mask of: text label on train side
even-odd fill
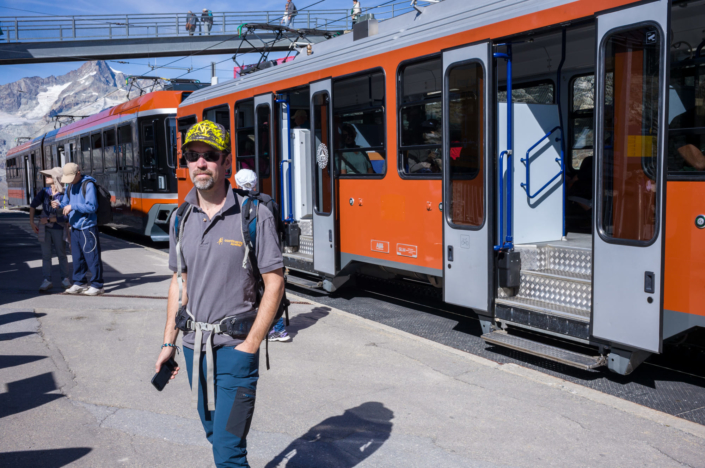
[[[396,249],[397,255],[409,257],[413,258],[417,258],[418,254],[418,247],[413,245],[397,244]]]
[[[375,252],[385,253],[388,254],[389,252],[389,242],[385,241],[372,240],[371,243],[371,250]]]

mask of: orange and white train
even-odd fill
[[[81,172],[92,176],[112,193],[113,227],[149,236],[154,240],[168,240],[167,223],[171,212],[177,207],[176,160],[176,108],[191,91],[173,90],[148,93],[84,119],[44,134],[10,150],[7,155],[6,168],[10,204],[17,206],[29,205],[34,194],[45,185],[40,170],[75,162],[79,165]]]
[[[309,274],[309,283],[333,291],[359,270],[372,275],[412,277],[442,288],[444,301],[472,309],[481,320],[485,341],[587,369],[603,365],[626,375],[652,353],[662,353],[664,343],[705,324],[705,58],[705,1],[561,0],[447,0],[377,24],[357,23],[354,31],[315,45],[292,61],[194,92],[177,109],[179,129],[206,118],[230,127],[237,166],[256,169],[262,190],[278,199],[288,226],[284,244],[286,267]],[[177,169],[179,201],[191,187],[185,166]],[[577,345],[580,353],[542,343],[541,334]]]

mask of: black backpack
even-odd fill
[[[99,227],[113,222],[113,216],[111,208],[111,196],[108,190],[103,187],[93,180],[87,179],[82,184],[82,193],[85,200],[86,192],[86,185],[89,183],[93,183],[96,190],[96,195],[98,207],[96,212],[97,216],[97,223]],[[69,193],[69,203],[70,201],[70,191]]]

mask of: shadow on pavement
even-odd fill
[[[0,369],[4,369],[6,368],[13,367],[30,363],[47,358],[47,356],[29,355],[0,355]]]
[[[327,307],[316,307],[309,312],[297,315],[297,316],[290,319],[290,324],[286,329],[287,333],[293,338],[301,331],[315,325],[317,321],[329,315],[331,309]]]
[[[56,468],[65,466],[83,457],[92,451],[92,448],[82,447],[69,448],[42,450],[34,450],[0,453],[0,466],[7,467]]]
[[[313,427],[303,436],[295,440],[271,461],[267,464],[266,468],[286,467],[291,468],[352,468],[366,459],[379,449],[390,437],[393,425],[391,421],[395,414],[379,402],[367,402],[357,407],[346,410],[343,415],[331,417]]]
[[[55,400],[64,397],[64,395],[50,392],[58,390],[51,372],[9,383],[7,385],[8,392],[0,394],[0,418],[2,418],[38,407]],[[0,462],[0,466],[8,466],[1,464]]]
[[[0,326],[8,324],[15,322],[34,318],[38,318],[42,317],[46,315],[45,313],[35,313],[31,311],[24,311],[20,312],[12,312],[4,314],[0,314]]]
[[[8,341],[34,334],[36,332],[18,332],[14,333],[8,333],[0,334],[0,342],[3,341]]]

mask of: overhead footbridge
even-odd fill
[[[189,13],[64,16],[30,16],[0,17],[0,27],[4,33],[0,38],[0,64],[42,63],[125,58],[146,58],[237,53],[286,51],[291,49],[293,43],[308,42],[314,44],[351,30],[353,22],[348,9],[324,10],[300,10],[291,24],[285,21],[283,9],[276,11],[246,12],[213,12],[207,21],[203,20],[202,11],[194,11],[197,20],[193,32],[186,29]],[[411,2],[407,0],[363,9],[363,15],[372,13],[379,22],[413,11],[432,2]],[[243,41],[243,33],[247,33],[247,40]]]

